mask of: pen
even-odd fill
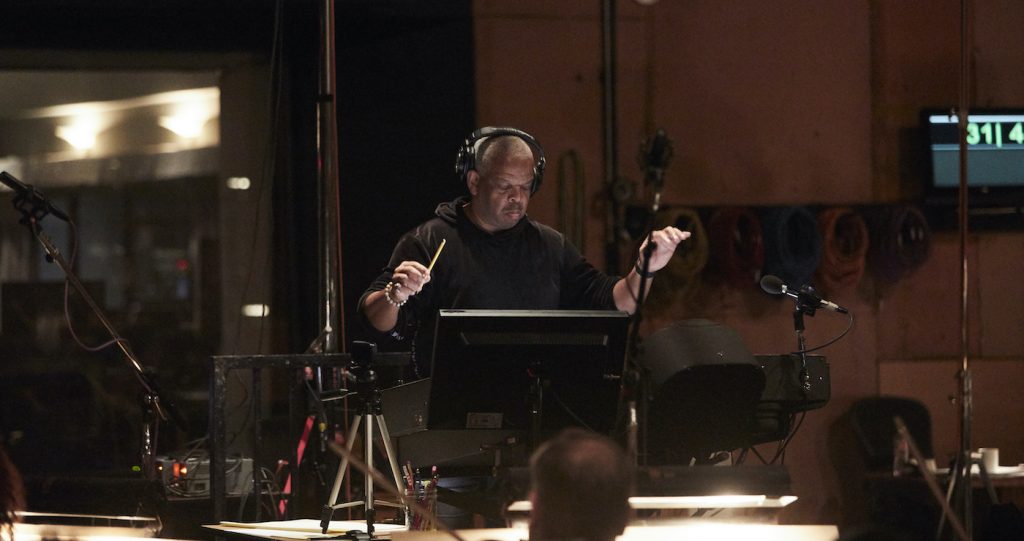
[[[442,240],[435,253],[428,266],[428,273],[431,271],[438,258],[446,243],[446,239],[442,239]]]

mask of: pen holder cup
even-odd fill
[[[418,487],[414,490],[405,489],[406,497],[416,502],[425,511],[422,511],[410,505],[408,506],[409,526],[409,530],[436,530],[437,526],[435,522],[437,515],[437,492],[435,486],[434,488],[429,481],[421,483],[423,486]]]

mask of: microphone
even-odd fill
[[[645,139],[641,146],[639,158],[640,165],[645,174],[645,183],[654,185],[655,189],[660,191],[663,183],[664,172],[672,158],[673,152],[673,143],[664,130],[659,128],[652,137]]]
[[[62,220],[70,223],[70,220],[66,213],[55,206],[40,192],[30,185],[26,185],[10,174],[5,171],[0,172],[0,182],[7,186],[17,194],[15,198],[15,206],[20,210],[22,210],[20,203],[26,201],[37,209],[33,214],[37,219],[41,219],[47,212]]]
[[[796,299],[800,302],[804,303],[814,309],[823,308],[835,312],[845,314],[849,313],[847,309],[832,302],[822,298],[815,293],[812,287],[806,285],[797,289],[786,285],[779,277],[772,275],[764,275],[760,282],[761,288],[767,293],[775,295],[787,295]]]

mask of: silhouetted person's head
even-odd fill
[[[608,437],[571,427],[543,444],[531,457],[531,502],[530,541],[564,540],[611,541],[624,530],[630,515],[628,500],[632,487],[632,468],[622,449]]]

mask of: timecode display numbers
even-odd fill
[[[1024,123],[1020,122],[1011,123],[999,122],[968,122],[966,140],[968,145],[992,145],[999,149],[1008,144],[1024,145]]]

